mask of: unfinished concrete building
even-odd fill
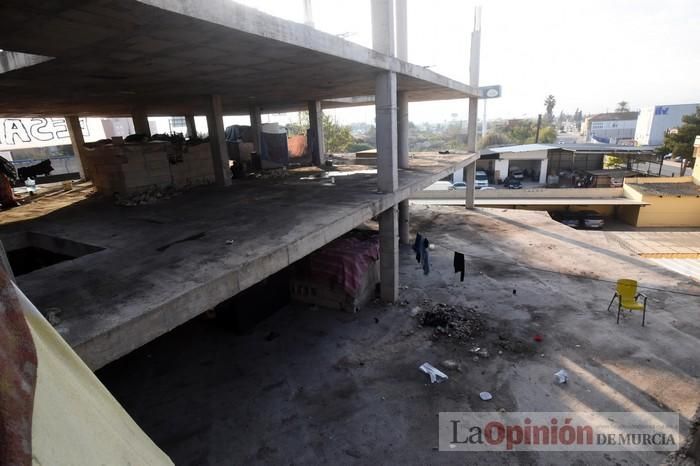
[[[0,5],[2,19],[0,74],[0,117],[65,116],[83,176],[103,191],[110,187],[128,192],[155,184],[206,185],[168,200],[131,208],[114,205],[110,195],[0,226],[0,236],[7,251],[38,247],[70,259],[17,276],[19,286],[43,313],[57,307],[61,316],[55,327],[92,369],[99,368],[283,269],[373,217],[379,218],[381,298],[390,302],[398,298],[398,238],[408,242],[408,196],[462,168],[473,180],[478,89],[478,25],[472,36],[472,62],[469,86],[406,61],[406,2],[386,0],[372,0],[373,50],[304,25],[283,20],[227,0],[62,0],[50,2],[8,0]],[[366,104],[370,95],[375,101],[378,157],[376,174],[339,175],[333,184],[306,179],[293,171],[284,179],[232,180],[222,116],[249,114],[256,150],[260,150],[261,113],[309,110],[311,133],[315,138],[314,163],[324,166],[322,111],[352,97]],[[176,154],[169,145],[111,145],[91,150],[85,147],[78,119],[84,116],[131,116],[137,133],[148,133],[147,116],[186,116],[190,135],[196,135],[194,116],[206,115],[209,141]],[[469,154],[408,154],[408,102],[469,98]],[[473,191],[467,190],[466,207],[473,206]]]

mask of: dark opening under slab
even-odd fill
[[[19,276],[72,259],[103,250],[103,248],[54,236],[31,232],[25,232],[2,238],[9,262],[15,276]]]

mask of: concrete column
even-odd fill
[[[314,27],[314,24],[312,10],[312,5],[311,0],[303,0],[304,20],[304,24],[310,27]]]
[[[379,215],[380,253],[380,295],[382,300],[388,302],[393,302],[398,299],[399,291],[399,278],[398,235],[398,217],[397,206],[396,204]]]
[[[148,121],[148,117],[146,113],[143,109],[136,109],[132,111],[132,118],[134,129],[136,134],[144,134],[150,137],[151,135],[150,127]]]
[[[539,181],[540,184],[546,184],[547,182],[548,159],[543,159],[541,162]]]
[[[371,0],[372,41],[373,49],[385,55],[394,56],[394,17],[393,0]]]
[[[193,114],[186,114],[185,117],[186,126],[187,130],[187,137],[192,138],[197,136],[196,126],[195,119],[195,115]]]
[[[325,139],[323,127],[323,115],[321,105],[321,101],[317,100],[308,102],[309,119],[310,125],[311,147],[312,163],[317,166],[322,166],[325,162],[325,157],[326,153],[325,148]]]
[[[209,108],[207,114],[207,121],[212,159],[216,184],[220,186],[227,186],[231,185],[231,173],[229,167],[229,161],[227,144],[225,138],[225,131],[223,121],[223,111],[221,95],[211,95],[209,102]]]
[[[77,163],[78,168],[81,179],[89,180],[90,178],[88,171],[87,155],[84,148],[84,142],[85,144],[83,133],[80,124],[79,116],[66,116],[65,118],[67,127],[71,141],[75,159]]]
[[[398,99],[397,137],[398,141],[398,164],[399,168],[405,169],[409,168],[408,131],[409,133],[408,106],[408,95],[404,92],[398,92]],[[410,244],[409,231],[409,224],[410,220],[409,213],[409,204],[408,200],[404,200],[399,205],[399,232],[400,242],[404,244]]]
[[[474,162],[465,167],[464,173],[466,186],[466,192],[465,207],[468,209],[474,209],[475,189],[474,187],[475,183],[475,173],[476,163]]]
[[[386,193],[395,192],[398,188],[398,178],[397,161],[398,143],[397,136],[396,73],[387,71],[378,73],[376,80],[375,102],[376,116],[376,134],[377,156],[378,186],[379,190]]]
[[[405,169],[409,168],[409,128],[408,105],[408,96],[406,92],[398,92],[398,116],[397,120],[398,146],[398,164],[399,168]]]
[[[407,245],[411,244],[410,233],[410,224],[409,201],[405,200],[399,203],[398,206],[399,210],[398,211],[399,215],[398,219],[399,227],[399,239],[401,243]]]
[[[478,89],[479,77],[480,55],[480,6],[475,9],[473,33],[471,35],[470,60],[470,84],[474,89]],[[469,152],[476,152],[477,142],[477,128],[478,98],[470,96],[469,101],[467,148]],[[466,185],[465,207],[468,209],[474,209],[475,185],[475,162],[465,167],[465,181]]]
[[[407,36],[408,38],[407,25],[407,0],[395,0],[396,30],[396,56],[401,60],[408,61],[408,43]]]
[[[251,130],[253,134],[253,140],[256,152],[262,157],[262,125],[260,108],[253,99],[249,103],[249,111]]]

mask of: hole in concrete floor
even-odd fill
[[[19,276],[66,261],[103,250],[103,248],[58,237],[32,232],[25,232],[20,234],[10,235],[2,238],[2,242],[7,254],[9,262],[15,276]]]

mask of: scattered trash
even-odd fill
[[[423,372],[429,375],[431,383],[440,383],[448,379],[448,376],[427,362],[418,367]]]
[[[479,357],[477,356],[475,356],[471,359],[475,362],[478,362],[479,361]]]
[[[582,346],[580,344],[576,344],[575,346],[576,348],[580,348]]]
[[[168,199],[182,193],[173,186],[168,186],[164,188],[159,187],[154,185],[145,191],[129,195],[125,197],[119,193],[115,193],[113,197],[115,205],[130,207],[140,205],[150,204],[162,199]]]
[[[379,322],[379,320],[376,316],[374,319],[375,324],[378,324]]]
[[[446,360],[442,361],[442,364],[446,369],[451,370],[459,370],[460,367],[458,362],[453,360]]]
[[[517,290],[515,289],[513,289],[512,294],[515,295],[517,294]]]
[[[499,408],[499,412],[504,413],[506,412],[506,409],[504,408]]]
[[[540,355],[541,358],[544,358],[545,356],[544,352],[543,354],[542,352]]]
[[[404,307],[408,306],[409,302],[405,300],[399,302],[399,306]]]
[[[226,243],[228,245],[232,245],[234,244],[234,240],[226,240],[225,244]]]
[[[569,377],[567,371],[563,369],[562,369],[557,372],[553,375],[556,377],[556,381],[558,384],[562,384],[567,383]]]
[[[484,326],[482,319],[475,309],[458,306],[452,306],[442,303],[437,303],[429,310],[418,312],[417,317],[420,325],[424,327],[434,327],[433,338],[437,338],[444,336],[464,341],[470,340],[477,335],[483,330]]]
[[[492,399],[493,397],[489,392],[483,391],[485,392],[480,392],[479,397],[484,401],[488,401]]]
[[[543,337],[540,335],[536,335],[533,337],[534,341],[538,342],[542,342],[543,341]]]

